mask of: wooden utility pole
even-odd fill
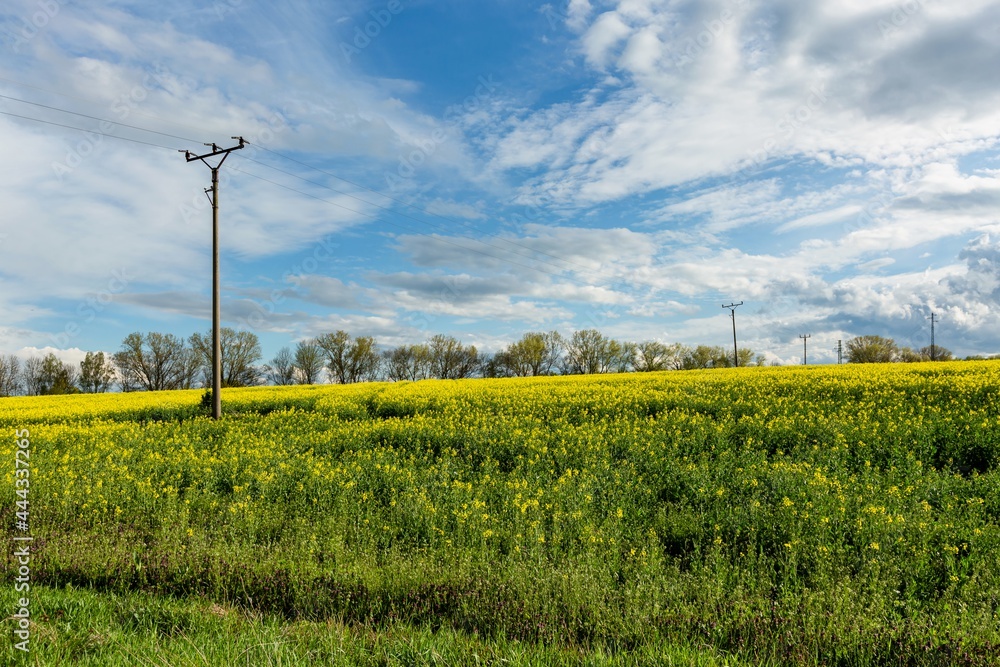
[[[738,353],[735,318],[735,310],[738,306],[743,305],[742,301],[738,303],[732,303],[728,305],[722,305],[723,308],[727,308],[731,310],[731,316],[733,323],[734,353],[734,367],[739,367],[738,358]]]
[[[212,203],[213,217],[213,344],[212,359],[212,419],[221,419],[221,349],[220,336],[221,314],[219,245],[219,170],[231,151],[242,149],[246,143],[242,137],[231,137],[239,141],[239,146],[223,149],[213,143],[204,145],[212,147],[212,152],[202,155],[194,155],[189,151],[184,151],[188,163],[199,159],[210,167],[212,175],[212,188],[204,190]],[[219,156],[223,156],[214,167],[206,159]]]

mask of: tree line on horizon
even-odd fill
[[[352,336],[344,331],[328,333],[282,348],[273,359],[264,364],[258,335],[225,327],[220,332],[222,387],[269,385],[316,384],[326,381],[343,384],[372,381],[414,381],[429,379],[495,378],[725,368],[734,366],[733,354],[722,346],[667,344],[658,341],[630,342],[610,338],[595,329],[580,330],[567,337],[556,331],[528,333],[495,354],[485,354],[449,335],[435,334],[427,342],[380,349],[373,336]],[[79,366],[60,360],[54,353],[21,361],[16,355],[0,356],[0,396],[107,392],[115,387],[125,392],[202,388],[211,386],[212,335],[195,333],[186,340],[172,334],[135,332],[125,337],[118,352],[108,356],[101,352],[88,352]],[[940,346],[912,350],[882,336],[859,336],[849,340],[845,349],[848,363],[917,362],[931,360],[952,360],[952,352]],[[748,348],[738,349],[738,366],[763,366],[766,358]]]

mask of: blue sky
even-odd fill
[[[1000,1],[771,0],[557,0],[270,2],[255,0],[71,3],[59,0],[7,0],[0,10],[0,185],[0,352],[25,356],[50,351],[75,362],[88,350],[116,351],[128,332],[158,330],[185,336],[210,329],[211,217],[205,194],[210,170],[175,153],[241,135],[253,144],[225,162],[222,195],[223,323],[256,331],[268,358],[284,345],[339,328],[395,346],[447,332],[491,352],[532,330],[596,328],[621,339],[729,345],[732,325],[723,304],[744,300],[736,315],[741,342],[777,361],[798,363],[802,334],[810,334],[810,361],[831,362],[837,339],[876,333],[919,348],[930,343],[929,313],[940,316],[937,341],[960,354],[1000,353],[1000,163]]]

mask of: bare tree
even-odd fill
[[[102,393],[108,391],[115,378],[115,370],[110,358],[105,357],[103,352],[87,352],[85,358],[81,363],[78,383],[81,390],[86,393]]]
[[[625,351],[621,344],[606,337],[595,329],[575,331],[566,345],[566,353],[563,363],[564,371],[568,374],[587,374],[606,373],[621,366],[621,358]]]
[[[43,372],[43,362],[41,358],[37,357],[30,357],[23,363],[22,377],[25,394],[29,396],[36,396],[41,395],[45,386]]]
[[[294,359],[295,373],[298,384],[305,384],[309,385],[318,383],[324,364],[322,348],[312,339],[297,343]]]
[[[720,346],[716,346],[698,345],[697,347],[686,349],[683,356],[682,367],[685,370],[691,370],[711,368],[721,368],[733,366],[733,359],[730,353],[724,348]]]
[[[385,351],[383,355],[383,366],[386,378],[392,381],[417,381],[430,377],[432,372],[432,354],[430,348],[422,343],[415,345],[405,345]]]
[[[281,386],[294,384],[295,376],[295,358],[288,347],[283,347],[271,361],[264,368],[267,380],[271,384]]]
[[[453,337],[439,334],[431,338],[428,345],[431,352],[433,376],[443,379],[458,379],[472,377],[480,370],[481,362],[478,350],[473,346],[465,346],[458,340]]]
[[[21,364],[20,360],[15,355],[9,355],[5,356],[0,356],[0,397],[7,397],[16,395],[20,392],[22,387]]]
[[[220,332],[220,363],[222,376],[221,381],[223,387],[237,387],[252,386],[258,384],[260,376],[260,370],[256,365],[262,356],[261,348],[258,336],[250,331],[237,331],[228,327],[221,327]],[[197,353],[199,365],[204,376],[206,386],[211,385],[213,342],[211,332],[205,335],[194,333],[189,340],[192,349]]]
[[[192,356],[182,340],[175,335],[151,332],[144,335],[136,331],[124,339],[120,351],[112,355],[124,391],[126,387],[153,391],[183,388],[191,384]]]
[[[648,372],[666,370],[674,370],[680,367],[680,361],[685,348],[679,343],[674,343],[669,345],[656,341],[646,341],[636,346],[633,364],[635,370],[639,372]]]

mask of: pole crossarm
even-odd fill
[[[186,161],[189,162],[200,160],[206,163],[209,167],[214,169],[220,167],[230,152],[244,148],[246,141],[240,136],[235,136],[231,138],[239,141],[239,145],[231,148],[221,149],[216,143],[207,143],[204,145],[212,147],[213,152],[201,155],[196,155],[188,150],[184,150],[178,151],[185,153]],[[222,160],[214,167],[207,162],[206,159],[214,156],[223,155]]]

